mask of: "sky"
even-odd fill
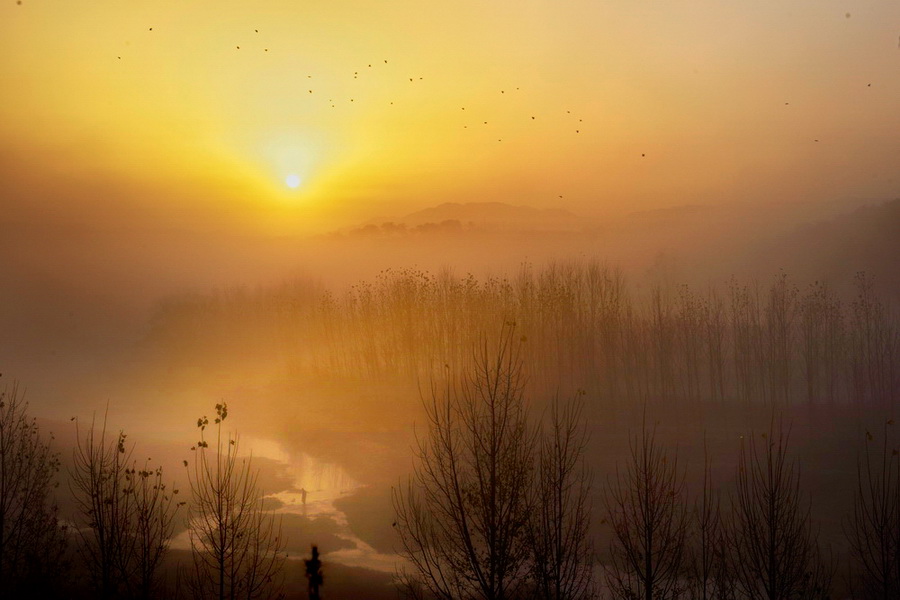
[[[599,216],[682,204],[896,197],[900,155],[900,3],[885,1],[561,1],[429,2],[159,1],[5,0],[0,7],[0,156],[6,224],[27,229],[102,231],[131,235],[138,230],[224,231],[255,236],[319,233],[383,216],[397,216],[441,202],[501,201]],[[285,183],[292,174],[300,181],[295,189]]]

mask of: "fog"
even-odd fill
[[[367,224],[352,224],[322,235],[281,237],[139,227],[129,235],[93,228],[86,224],[8,220],[5,224],[2,310],[4,371],[26,383],[37,414],[66,413],[110,401],[132,405],[112,383],[138,360],[139,349],[166,306],[196,296],[299,294],[310,302],[327,291],[339,298],[354,284],[374,280],[384,269],[418,269],[435,274],[446,269],[458,277],[512,277],[526,262],[538,271],[555,261],[598,261],[620,270],[635,291],[654,283],[688,284],[698,291],[725,285],[732,276],[743,282],[766,282],[783,270],[800,287],[821,279],[843,294],[851,290],[855,272],[867,271],[885,298],[896,298],[900,287],[895,267],[897,203],[871,201],[812,205],[797,204],[730,207],[694,206],[628,214],[618,219],[594,220],[567,211],[556,223],[516,205],[507,205],[506,223],[499,223],[487,204],[444,205],[434,214],[401,215]],[[243,342],[234,335],[212,354]],[[184,369],[201,357],[185,357]]]
[[[196,420],[224,400],[233,415],[228,422],[263,472],[262,485],[284,517],[294,553],[316,541],[333,563],[391,572],[397,562],[390,489],[411,473],[416,436],[426,432],[422,404],[446,378],[470,369],[472,351],[513,321],[522,341],[529,409],[538,420],[550,398],[585,391],[588,458],[600,484],[626,458],[630,436],[646,408],[662,442],[677,451],[690,488],[699,484],[704,439],[714,459],[710,469],[724,491],[732,485],[740,438],[765,430],[774,409],[791,427],[791,447],[800,462],[818,528],[838,554],[848,551],[839,526],[849,504],[861,434],[894,415],[896,375],[879,385],[853,378],[853,339],[861,322],[859,292],[875,304],[875,326],[896,336],[898,201],[779,206],[718,208],[701,206],[637,213],[604,222],[583,220],[573,213],[549,215],[516,205],[455,204],[375,223],[352,225],[323,235],[281,238],[159,232],[137,233],[129,242],[86,231],[47,232],[46,244],[34,244],[39,228],[15,227],[4,237],[2,381],[17,380],[42,428],[53,432],[66,465],[75,442],[74,418],[83,431],[92,420],[108,418],[110,431],[126,430],[139,455],[154,459],[186,486],[179,464],[197,439]],[[850,352],[810,370],[812,344],[840,343]],[[845,338],[811,337],[809,319],[827,319],[832,308]],[[772,337],[778,309],[789,322],[784,346],[752,346]],[[897,369],[890,337],[879,369]],[[607,540],[600,523],[600,490],[596,490],[594,535]],[[183,524],[172,545],[176,552],[189,548]],[[721,349],[714,352],[711,326],[719,329]],[[300,488],[310,490],[309,504],[299,502]],[[62,498],[63,513],[74,506]]]

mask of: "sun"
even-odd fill
[[[298,187],[300,185],[301,181],[300,177],[295,174],[291,174],[286,177],[285,182],[287,186],[293,189]]]

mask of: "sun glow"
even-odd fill
[[[297,188],[301,184],[301,180],[299,176],[295,174],[291,174],[286,177],[285,182],[287,186],[293,189]]]

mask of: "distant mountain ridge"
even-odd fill
[[[374,219],[365,224],[328,235],[327,239],[384,240],[389,244],[366,246],[367,260],[384,250],[386,262],[412,260],[420,267],[447,263],[449,256],[462,268],[489,263],[512,265],[523,257],[536,261],[584,256],[596,257],[638,274],[666,272],[692,285],[703,286],[712,281],[727,281],[730,277],[766,279],[782,269],[800,283],[824,280],[851,291],[856,271],[866,271],[883,294],[900,299],[900,199],[883,201],[814,203],[763,203],[714,206],[691,204],[628,213],[611,219],[586,218],[564,209],[521,206],[500,202],[444,203],[397,217]]]
[[[791,263],[807,262],[810,272],[834,282],[851,281],[857,271],[865,271],[873,277],[879,290],[893,297],[896,302],[900,300],[900,198],[878,204],[863,206],[837,217],[805,225],[774,243],[762,257],[789,257],[780,261],[788,268],[796,268]]]
[[[436,206],[423,209],[409,214],[394,221],[395,224],[416,227],[430,223],[438,224],[450,221],[458,221],[463,228],[473,228],[497,230],[570,231],[582,230],[582,220],[569,210],[552,208],[543,209],[522,205],[514,205],[501,202],[476,202],[466,203],[448,202]]]

